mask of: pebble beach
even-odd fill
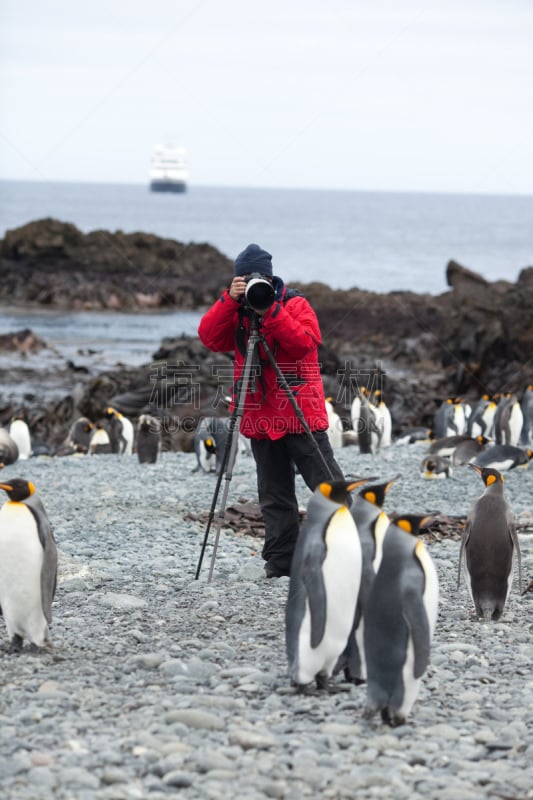
[[[199,579],[194,579],[206,526],[188,516],[209,511],[216,481],[213,475],[193,471],[197,461],[193,453],[164,453],[155,465],[140,465],[136,456],[38,457],[4,468],[1,480],[20,477],[33,481],[47,509],[59,550],[59,582],[53,609],[52,650],[8,655],[6,628],[0,618],[0,796],[10,800],[162,800],[169,798],[262,800],[266,798],[394,798],[398,800],[533,799],[533,593],[519,595],[516,571],[512,592],[500,622],[477,622],[465,585],[456,588],[459,541],[450,538],[427,543],[441,583],[439,615],[428,668],[411,715],[403,726],[390,728],[379,719],[362,719],[366,688],[332,679],[335,691],[298,694],[288,685],[283,613],[290,579],[266,580],[260,555],[262,540],[222,527],[212,582],[208,582],[214,530],[210,537]],[[464,515],[483,489],[482,480],[466,467],[457,467],[449,480],[422,481],[417,471],[426,447],[419,443],[363,456],[353,447],[340,450],[337,458],[347,475],[376,476],[382,481],[400,475],[387,498],[385,510]],[[533,578],[532,469],[516,469],[506,473],[505,494],[520,524],[524,586]],[[244,455],[236,466],[228,493],[228,503],[256,499],[254,459]],[[299,500],[304,508],[311,494],[297,476]]]

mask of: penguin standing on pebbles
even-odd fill
[[[17,445],[19,454],[19,459],[22,460],[30,458],[32,454],[31,434],[27,422],[25,421],[23,412],[14,417],[10,423],[9,432],[10,435]]]
[[[403,724],[417,697],[422,676],[429,662],[431,640],[436,623],[438,604],[438,579],[434,565],[422,541],[415,536],[427,518],[410,515],[397,518],[388,528],[383,543],[383,556],[367,601],[365,613],[364,644],[367,669],[367,695],[364,716],[369,719],[379,710],[383,720],[393,726]]]
[[[358,494],[351,508],[351,512],[356,524],[361,543],[362,553],[362,574],[355,617],[346,648],[338,661],[334,671],[335,675],[343,669],[345,679],[356,684],[363,683],[366,679],[366,665],[364,655],[364,617],[367,600],[381,562],[383,541],[391,520],[382,509],[386,495],[399,476],[396,476],[387,482],[364,487]]]
[[[141,414],[138,421],[137,438],[137,444],[136,446],[138,459],[140,463],[156,463],[159,454],[161,449],[161,423],[159,419],[148,414]]]
[[[498,470],[487,468],[479,468],[470,462],[469,466],[480,475],[485,486],[485,491],[474,503],[468,515],[463,534],[460,548],[458,574],[458,587],[460,583],[461,564],[464,565],[466,582],[475,607],[477,617],[486,621],[499,619],[502,613],[511,589],[514,557],[518,560],[519,588],[522,582],[520,546],[515,528],[513,514],[504,497],[504,479]]]
[[[6,466],[14,463],[18,460],[19,456],[18,446],[9,433],[5,428],[0,427],[0,469]]]
[[[108,407],[105,412],[105,417],[108,422],[108,430],[111,447],[111,452],[123,455],[131,455],[133,451],[134,431],[132,423],[129,419],[112,407]]]
[[[333,449],[340,449],[343,445],[343,427],[341,419],[335,410],[332,402],[333,398],[329,397],[325,400],[328,419],[328,428],[327,433],[330,444]]]
[[[218,475],[221,470],[229,434],[230,418],[222,417],[203,417],[200,420],[196,429],[194,439],[194,446],[197,459],[197,465],[194,471],[200,469],[208,473],[214,471]]]
[[[103,454],[108,454],[112,452],[110,437],[106,428],[107,424],[107,420],[99,420],[92,428],[89,441],[89,447],[88,451],[90,455]]]
[[[315,681],[318,689],[326,689],[338,659],[346,646],[354,619],[361,577],[362,559],[361,546],[355,522],[348,507],[351,491],[368,479],[354,479],[350,481],[323,482],[317,487],[308,504],[306,517],[297,540],[292,563],[286,611],[286,646],[291,684],[302,690]]]
[[[48,626],[52,618],[51,608],[57,581],[57,550],[52,530],[42,502],[35,494],[35,486],[30,482],[18,478],[0,483],[0,488],[7,492],[9,498],[0,509],[0,604],[10,640],[9,652],[20,651],[25,638],[35,647],[43,647],[50,639]]]

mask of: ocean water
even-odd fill
[[[86,184],[0,181],[0,237],[7,230],[47,216],[76,224],[83,232],[98,229],[148,232],[185,242],[208,242],[232,259],[250,242],[257,242],[272,253],[275,272],[287,281],[321,281],[335,288],[357,287],[380,292],[407,290],[437,294],[446,291],[445,268],[451,258],[491,280],[504,279],[515,280],[522,268],[533,265],[533,196],[491,196],[341,191],[214,188],[193,186],[183,195],[150,192],[147,185]]]
[[[97,229],[148,232],[185,242],[210,243],[232,259],[252,240],[272,252],[274,269],[286,281],[321,281],[337,289],[356,287],[379,292],[406,290],[436,294],[446,291],[445,268],[451,258],[491,279],[515,280],[521,268],[533,265],[533,196],[486,196],[192,187],[183,195],[150,193],[148,186],[0,181],[0,238],[5,231],[48,216],[72,223],[85,232]],[[51,351],[24,359],[28,368],[33,360],[51,369],[68,359],[95,372],[120,362],[131,366],[148,363],[164,337],[195,333],[202,312],[170,312],[143,314],[104,312],[57,312],[0,308],[0,334],[28,327],[50,344]],[[1,356],[0,367],[12,363],[10,356]],[[17,386],[17,376],[14,372],[12,390]]]

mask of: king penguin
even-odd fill
[[[490,437],[492,433],[494,417],[497,406],[495,402],[488,397],[485,393],[479,400],[473,410],[468,420],[467,430],[468,436],[475,437],[481,435],[486,437]]]
[[[44,506],[36,494],[34,484],[25,480],[17,478],[0,484],[0,488],[7,492],[9,497],[0,510],[0,604],[10,640],[10,652],[20,651],[25,638],[35,647],[42,647],[50,641],[49,628],[52,618],[51,608],[57,581],[57,550],[52,530]]]
[[[520,444],[527,447],[530,443],[533,444],[533,385],[529,384],[526,388],[523,395],[521,403],[523,418],[523,425],[520,437]]]
[[[138,421],[136,449],[139,463],[156,463],[159,454],[161,450],[161,420],[149,414],[141,414]]]
[[[376,414],[378,422],[378,426],[381,430],[380,448],[389,447],[392,441],[392,420],[391,413],[383,398],[382,391],[378,389],[374,393],[374,403],[376,410]]]
[[[353,624],[361,578],[362,560],[361,546],[356,526],[348,506],[351,491],[368,480],[362,478],[349,481],[322,482],[315,490],[307,506],[307,514],[296,543],[291,569],[289,591],[286,606],[286,647],[291,683],[301,690],[315,680],[318,689],[325,689],[339,657],[345,648]]]
[[[415,536],[419,528],[428,518],[410,515],[398,518],[390,524],[384,538],[382,559],[368,598],[365,613],[364,644],[367,669],[367,695],[364,716],[368,719],[380,710],[383,721],[395,726],[403,723],[410,712],[418,694],[422,676],[429,662],[430,647],[437,616],[438,602],[438,577],[433,563],[422,541]]]
[[[369,400],[366,393],[361,393],[361,403],[359,421],[358,438],[360,454],[375,454],[380,447],[383,430],[383,419],[377,416],[377,409]]]
[[[490,468],[495,469],[501,472],[512,469],[516,467],[527,467],[533,455],[533,451],[529,448],[525,449],[508,445],[493,445],[484,449],[474,457],[471,463],[480,468]]]
[[[5,428],[0,427],[0,469],[17,461],[19,457],[18,447],[16,443]]]
[[[111,446],[111,452],[123,455],[131,455],[133,451],[134,431],[132,423],[129,419],[112,407],[108,407],[105,412],[105,417],[108,421],[109,425],[109,434]]]
[[[428,480],[441,479],[445,479],[451,477],[452,473],[452,468],[448,458],[437,455],[429,455],[424,458],[420,466],[420,476],[424,479]]]
[[[229,432],[230,418],[222,417],[202,417],[199,422],[196,429],[194,439],[194,446],[197,458],[197,465],[196,470],[200,469],[206,472],[215,471],[218,476],[222,467]]]
[[[86,417],[82,416],[75,420],[70,429],[65,442],[65,448],[69,448],[72,453],[88,453],[90,445],[91,433],[94,427],[92,422]]]
[[[511,589],[514,557],[518,560],[519,588],[522,583],[520,546],[515,528],[513,514],[504,497],[504,479],[498,470],[487,468],[480,468],[471,463],[467,465],[480,475],[486,488],[482,495],[474,502],[468,515],[462,537],[460,548],[458,572],[458,587],[460,583],[461,565],[464,565],[465,579],[474,604],[477,617],[486,621],[499,619],[502,613]]]
[[[360,539],[362,552],[362,572],[355,617],[346,648],[340,657],[335,667],[334,674],[343,670],[345,679],[356,684],[363,683],[366,679],[366,665],[364,655],[364,617],[367,600],[378,569],[381,564],[383,540],[391,520],[383,510],[386,495],[399,476],[399,474],[387,482],[364,487],[358,494],[351,508]]]
[[[20,460],[28,459],[32,454],[31,434],[27,423],[23,418],[23,414],[22,413],[14,417],[10,423],[9,432],[10,435],[17,445]]]
[[[343,428],[342,421],[338,413],[336,412],[332,403],[333,397],[328,397],[325,401],[328,420],[328,426],[327,433],[330,444],[333,449],[340,449],[343,445]]]
[[[106,430],[107,420],[98,420],[92,430],[90,436],[88,453],[91,455],[100,454],[108,454],[112,452],[110,437],[108,431]]]

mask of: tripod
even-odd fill
[[[255,356],[258,345],[261,344],[265,353],[277,376],[279,384],[284,390],[289,399],[298,419],[313,445],[316,452],[322,461],[330,478],[333,477],[330,467],[312,433],[284,375],[281,371],[265,339],[260,332],[259,325],[259,315],[254,311],[250,311],[250,328],[244,365],[239,388],[237,401],[230,419],[229,432],[213,497],[196,572],[195,579],[199,578],[208,538],[214,516],[223,475],[225,474],[225,484],[219,511],[217,517],[217,525],[208,578],[208,584],[212,580],[221,527],[224,520],[225,510],[237,452],[239,430],[244,411],[247,393],[252,375],[252,369],[256,361]]]

